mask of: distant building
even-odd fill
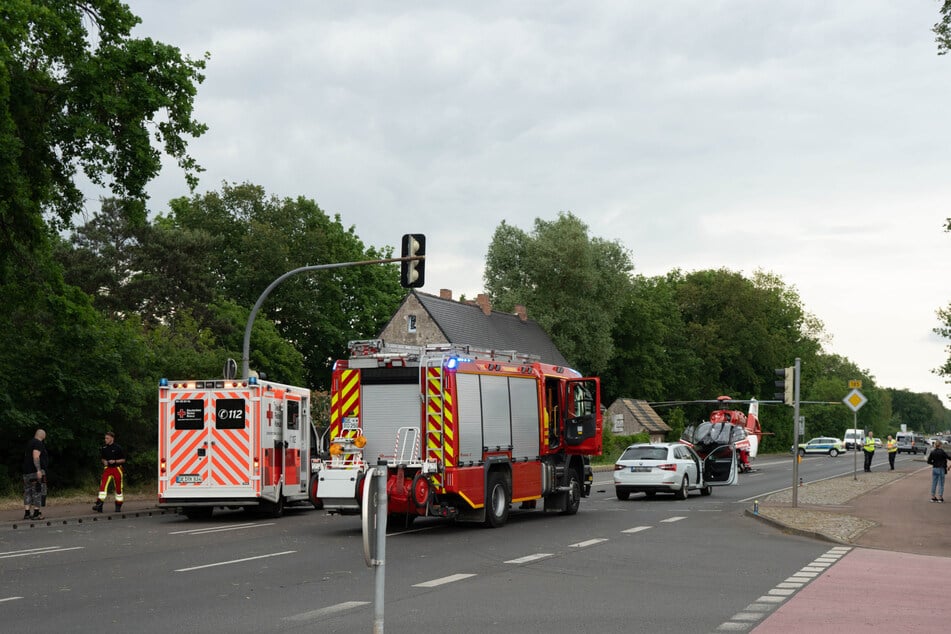
[[[439,297],[414,290],[410,291],[391,319],[378,335],[387,343],[413,345],[440,344],[444,343],[465,345],[501,351],[514,351],[538,356],[542,362],[567,367],[567,361],[538,323],[528,318],[525,306],[516,306],[513,315],[492,310],[487,294],[479,294],[474,302],[453,301],[451,290],[441,289]]]
[[[618,398],[607,409],[604,415],[604,427],[611,430],[616,435],[632,435],[637,433],[646,432],[650,435],[651,442],[662,442],[666,439],[666,435],[671,429],[649,405],[646,401],[628,398]]]

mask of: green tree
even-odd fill
[[[528,306],[532,316],[551,337],[555,344],[572,365],[588,373],[601,373],[615,354],[612,331],[631,284],[630,275],[633,268],[628,251],[618,242],[588,236],[588,226],[570,212],[561,212],[555,221],[535,220],[533,233],[528,234],[503,222],[496,229],[487,254],[484,278],[492,304],[500,310],[512,311],[517,303]]]
[[[943,4],[939,11],[941,18],[933,27],[932,29],[936,36],[936,42],[938,46],[938,55],[945,55],[951,48],[951,0],[944,0]]]
[[[152,40],[131,37],[131,30],[141,20],[118,0],[6,0],[0,7],[0,258],[22,249],[32,250],[45,241],[44,215],[57,226],[69,226],[74,215],[83,209],[84,199],[75,179],[80,170],[91,182],[108,187],[120,198],[145,200],[145,185],[159,173],[162,151],[177,160],[191,186],[195,185],[199,167],[187,151],[186,138],[200,136],[207,128],[192,118],[197,87],[203,80],[204,59],[194,60],[182,55],[178,48]],[[144,207],[129,208],[137,211],[141,222]]]
[[[170,214],[157,220],[164,229],[207,235],[216,241],[215,248],[202,249],[201,253],[178,253],[179,262],[197,256],[196,267],[204,270],[204,280],[213,288],[216,295],[251,309],[262,293],[278,276],[303,266],[390,258],[391,248],[366,247],[352,228],[344,228],[339,216],[329,217],[314,201],[301,197],[295,199],[267,196],[262,187],[246,184],[224,185],[221,191],[172,201]],[[329,386],[331,363],[345,353],[348,340],[375,336],[391,316],[404,296],[395,265],[342,268],[294,275],[272,291],[261,309],[273,322],[281,336],[294,345],[304,358],[306,384],[316,388]],[[256,336],[252,336],[251,351],[260,346]]]

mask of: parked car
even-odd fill
[[[631,493],[643,492],[650,498],[659,492],[672,493],[679,499],[686,499],[689,490],[697,490],[703,495],[710,495],[712,486],[731,485],[737,483],[737,455],[732,445],[724,446],[702,460],[692,448],[680,443],[639,443],[628,446],[615,463],[614,480],[617,498],[626,501]]]
[[[826,453],[833,457],[845,451],[845,446],[842,440],[831,437],[817,437],[798,445],[798,454],[803,455],[810,453]]]

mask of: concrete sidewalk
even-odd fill
[[[848,514],[872,521],[874,525],[852,540],[853,549],[784,602],[759,623],[733,624],[732,631],[751,631],[762,634],[796,631],[805,632],[835,631],[840,633],[876,630],[895,632],[940,632],[951,628],[951,607],[947,600],[947,590],[942,582],[944,571],[951,563],[951,502],[935,503],[930,502],[931,466],[921,465],[906,476],[851,500],[848,506]],[[899,601],[896,597],[911,597],[911,601]],[[945,496],[951,500],[951,486]]]
[[[114,506],[112,495],[107,499],[103,513],[97,513],[92,510],[96,497],[93,493],[87,502],[78,502],[60,503],[51,499],[47,506],[41,509],[44,519],[40,520],[24,520],[22,506],[14,510],[0,510],[0,529],[25,529],[76,523],[110,521],[143,516],[176,514],[176,510],[160,509],[156,507],[157,495],[128,495],[119,513],[113,512]]]

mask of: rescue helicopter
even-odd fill
[[[652,403],[652,407],[707,403],[716,404],[722,406],[710,414],[707,420],[695,425],[686,426],[679,442],[693,448],[702,459],[724,446],[733,446],[737,453],[737,462],[740,473],[748,473],[752,471],[750,460],[756,457],[760,440],[763,434],[759,419],[759,401],[755,399],[745,400],[737,400],[727,396],[721,396],[714,400],[704,400]],[[734,409],[726,409],[727,404],[749,404],[749,409],[747,413]]]

